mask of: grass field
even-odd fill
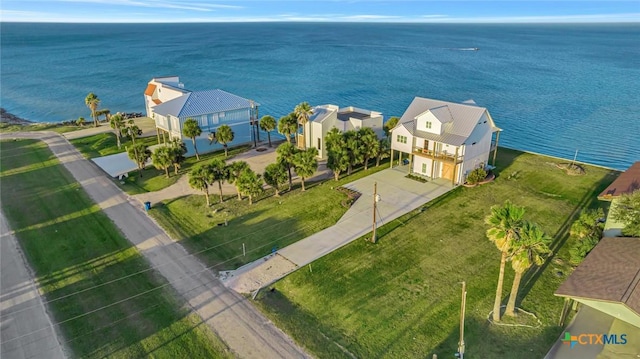
[[[304,268],[283,279],[274,286],[275,290],[262,292],[257,302],[265,313],[296,340],[320,358],[340,357],[381,358],[430,358],[434,353],[443,358],[452,357],[457,350],[460,306],[460,281],[467,281],[466,356],[473,358],[542,358],[563,330],[557,324],[563,301],[552,294],[573,269],[567,264],[568,252],[565,245],[572,220],[582,208],[601,206],[595,197],[619,173],[589,166],[585,176],[569,176],[555,167],[553,159],[500,148],[497,165],[499,176],[494,182],[474,188],[459,188],[432,202],[421,212],[415,211],[379,228],[379,243],[375,245],[360,239],[314,262],[312,272]],[[503,203],[507,199],[526,208],[526,217],[540,224],[554,239],[555,258],[523,278],[518,306],[537,315],[542,325],[536,328],[496,326],[488,324],[487,317],[492,308],[499,266],[500,254],[485,236],[486,227],[483,222],[491,205]],[[514,273],[507,263],[504,296],[506,302]]]
[[[120,150],[117,146],[117,141],[114,132],[107,132],[81,138],[73,139],[69,141],[71,143],[82,153],[85,158],[93,158],[105,156],[123,152],[126,152],[126,146],[132,146],[132,141],[127,137],[122,137],[121,140],[122,141]],[[136,138],[136,144],[144,144],[148,146],[157,145],[157,140],[155,136]]]
[[[3,210],[16,234],[52,312],[54,321],[59,323],[66,345],[72,349],[74,357],[91,358],[113,357],[124,358],[141,357],[176,358],[231,357],[223,344],[196,315],[189,314],[166,288],[155,289],[167,282],[150,271],[134,274],[149,268],[148,264],[120,233],[113,224],[88,197],[79,185],[42,142],[30,140],[0,142],[0,179],[2,183],[1,197]],[[125,276],[130,277],[113,283],[108,282]]]
[[[268,191],[256,202],[250,206],[247,199],[239,202],[235,196],[227,196],[222,204],[218,203],[217,186],[212,191],[211,200],[214,204],[210,209],[206,208],[204,195],[195,195],[168,201],[153,207],[150,213],[174,238],[179,239],[191,253],[197,253],[210,266],[220,269],[233,269],[271,253],[273,247],[282,248],[334,224],[348,210],[340,203],[346,199],[346,195],[337,191],[336,187],[388,167],[388,161],[378,167],[372,167],[365,171],[360,169],[348,177],[337,182],[332,179],[311,185],[307,184],[307,191],[302,192],[299,184],[294,184],[293,191],[283,193],[281,197],[274,197],[272,191]],[[242,255],[242,246],[244,242],[247,253],[246,257]],[[229,226],[218,226],[224,223],[226,218]]]
[[[56,123],[37,123],[26,125],[11,124],[5,123],[0,123],[0,133],[20,132],[41,131],[52,131],[62,133],[73,131],[81,129],[81,127],[70,125],[63,125]]]

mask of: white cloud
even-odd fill
[[[422,22],[461,23],[576,23],[587,22],[591,23],[596,22],[640,22],[640,13],[625,13],[621,14],[600,14],[578,15],[558,15],[536,16],[517,16],[495,17],[423,17]]]
[[[104,4],[114,6],[126,6],[139,7],[156,8],[175,9],[199,11],[213,11],[219,9],[243,9],[243,6],[219,4],[214,4],[195,2],[188,2],[177,0],[172,1],[162,0],[56,0],[62,2],[84,3],[93,4]]]

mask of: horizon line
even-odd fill
[[[0,20],[0,24],[5,23],[21,23],[44,24],[195,24],[224,23],[228,24],[233,23],[314,23],[334,23],[357,24],[450,24],[454,25],[475,24],[574,24],[636,24],[640,25],[640,21],[627,20],[613,21],[414,21],[408,20],[404,21],[400,20],[396,21],[347,21],[325,20],[225,20],[203,21],[99,21],[95,22],[83,21],[42,21],[20,20]]]

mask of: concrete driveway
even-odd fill
[[[543,359],[625,359],[640,358],[640,329],[628,323],[615,318],[591,307],[585,305],[581,305],[580,309],[572,321],[563,332],[554,345]],[[577,344],[572,348],[567,344],[562,341],[566,331],[572,335],[589,334],[626,334],[627,343],[623,345],[617,344],[593,344],[585,345]]]
[[[361,193],[360,197],[335,225],[280,250],[277,255],[273,255],[260,259],[237,270],[228,272],[223,281],[227,286],[241,293],[250,293],[283,277],[295,270],[339,248],[368,233],[372,230],[373,183],[377,182],[377,191],[381,198],[378,204],[378,217],[376,223],[380,225],[387,223],[407,213],[444,194],[453,188],[448,180],[438,180],[422,183],[406,178],[407,166],[403,166],[381,171],[343,186]]]

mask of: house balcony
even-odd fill
[[[429,159],[458,164],[463,162],[463,156],[456,156],[455,154],[449,153],[446,151],[436,151],[427,149],[420,147],[415,147],[413,153],[414,154],[423,157],[429,158]]]

